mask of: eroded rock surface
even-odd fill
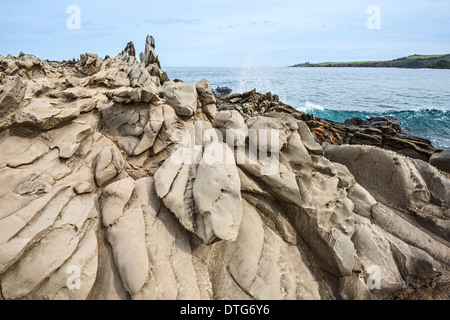
[[[215,98],[206,78],[196,83],[172,82],[162,70],[152,37],[148,37],[138,63],[132,42],[116,57],[103,59],[94,54],[82,54],[79,61],[47,62],[30,55],[0,57],[0,259],[0,299],[365,299],[383,299],[403,297],[428,297],[448,299],[450,252],[449,246],[450,178],[426,162],[374,147],[319,144],[316,131],[275,95],[253,92],[227,97],[228,107]]]

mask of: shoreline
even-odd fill
[[[297,64],[289,67],[343,67],[360,68],[364,67],[375,68],[394,68],[417,69],[450,69],[450,54],[446,54],[442,55],[413,55],[393,60],[383,61],[371,61],[349,62],[335,62],[313,63],[308,62],[301,64]]]

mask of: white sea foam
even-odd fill
[[[318,104],[314,103],[310,101],[306,101],[304,107],[302,108],[303,107],[298,108],[298,110],[306,113],[310,113],[314,111],[324,111],[325,108],[322,106]]]

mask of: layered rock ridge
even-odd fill
[[[369,146],[320,145],[305,122],[282,109],[258,114],[225,106],[217,101],[206,78],[195,83],[172,82],[163,70],[155,51],[155,40],[149,36],[138,62],[132,42],[116,57],[103,59],[94,54],[84,53],[77,62],[48,62],[29,55],[0,57],[0,267],[0,299],[98,300],[209,299],[387,299],[391,298],[448,299],[450,252],[449,243],[450,179],[426,162]]]

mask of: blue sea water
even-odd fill
[[[208,79],[213,89],[219,86],[226,86],[232,89],[234,93],[241,93],[255,89],[261,93],[271,92],[279,95],[281,101],[307,113],[311,113],[318,117],[341,122],[355,116],[365,119],[369,117],[391,115],[401,121],[403,127],[411,128],[412,134],[430,139],[435,147],[443,149],[450,149],[450,70],[375,68],[286,68],[281,67],[267,68],[246,67],[240,68],[217,68],[172,67],[164,69],[171,79],[180,79],[186,82],[198,81],[204,78]]]

